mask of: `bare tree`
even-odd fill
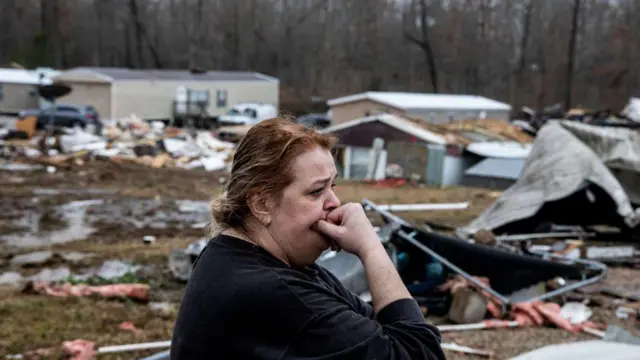
[[[424,53],[425,60],[431,83],[431,88],[434,93],[439,93],[438,74],[434,54],[429,37],[429,26],[430,19],[428,16],[428,7],[427,0],[414,0],[410,11],[405,16],[405,22],[414,24],[413,27],[417,27],[420,32],[421,37],[419,38],[412,34],[411,25],[404,29],[404,37],[419,47]],[[412,21],[416,12],[416,4],[417,6],[418,25],[416,25],[416,21]]]
[[[568,109],[572,107],[572,103],[573,77],[575,60],[576,46],[576,42],[578,31],[578,25],[580,10],[581,0],[573,0],[572,22],[569,41],[567,59],[566,82],[565,107]]]
[[[330,97],[368,90],[422,91],[478,94],[509,102],[516,106],[525,105],[538,108],[555,103],[563,103],[568,106],[609,107],[619,110],[630,96],[640,95],[640,3],[636,0],[380,0],[82,0],[2,0],[0,4],[0,63],[4,66],[51,66],[62,68],[81,66],[101,66],[228,70],[233,69],[258,71],[279,77],[284,98],[306,102],[313,96]]]

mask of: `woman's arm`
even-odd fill
[[[297,296],[313,314],[304,324],[296,336],[292,339],[281,359],[307,359],[311,358],[327,360],[348,359],[409,360],[444,360],[445,356],[440,346],[440,334],[436,328],[426,323],[417,303],[412,299],[402,299],[394,301],[379,310],[374,319],[360,314],[352,303],[344,302],[345,298],[339,294],[332,296],[318,288],[316,284],[294,281],[292,288]]]
[[[413,299],[401,279],[389,256],[377,237],[369,241],[375,241],[377,245],[365,253],[358,255],[364,266],[368,281],[375,313],[377,314],[386,306],[398,300],[405,299]]]

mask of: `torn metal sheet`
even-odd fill
[[[555,232],[551,233],[538,233],[526,234],[504,235],[494,237],[498,241],[504,241],[508,242],[515,241],[526,241],[538,239],[557,238],[563,238],[578,239],[587,237],[591,237],[595,236],[595,233],[575,232]]]
[[[495,234],[510,233],[536,232],[536,227],[545,222],[560,223],[568,225],[588,225],[607,224],[630,230],[640,224],[640,211],[634,210],[625,189],[596,152],[563,125],[555,121],[551,121],[542,128],[538,135],[519,179],[488,208],[468,225],[457,230],[457,235],[465,240],[481,230],[492,230]],[[580,212],[572,211],[580,207]]]
[[[595,126],[571,121],[563,121],[559,123],[593,151],[605,165],[609,168],[620,183],[633,203],[640,203],[640,134],[636,129],[620,128],[612,128],[599,126]]]

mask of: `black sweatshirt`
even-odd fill
[[[170,352],[172,360],[203,359],[445,359],[440,343],[440,336],[437,329],[427,324],[416,302],[412,299],[397,300],[374,314],[372,307],[345,288],[330,272],[315,264],[302,269],[292,269],[263,249],[240,239],[224,235],[219,235],[211,240],[197,259],[183,298],[174,331]]]

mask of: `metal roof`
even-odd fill
[[[320,132],[327,133],[331,133],[363,124],[374,122],[381,122],[426,142],[437,144],[447,144],[446,139],[440,135],[432,132],[419,125],[404,118],[390,114],[379,114],[349,121],[339,124],[320,130]]]
[[[144,69],[113,68],[101,67],[82,67],[68,70],[69,73],[86,73],[93,74],[107,81],[128,80],[157,80],[180,81],[253,81],[278,82],[277,78],[255,72],[237,71],[211,71],[200,73],[196,73],[185,70]]]
[[[9,68],[0,68],[0,83],[26,84],[31,85],[47,85],[52,83],[51,78],[53,76],[57,73],[55,70],[45,69],[30,70]],[[40,80],[40,74],[44,75]]]
[[[513,141],[487,141],[485,142],[474,142],[468,145],[466,149],[474,154],[489,158],[520,159],[524,159],[528,157],[532,149],[532,144],[524,144]]]
[[[485,97],[472,95],[442,94],[417,93],[403,92],[366,92],[353,95],[332,99],[327,102],[328,106],[333,106],[363,100],[370,100],[391,106],[400,109],[407,110],[414,109],[482,111],[510,111],[512,107],[508,104],[496,101]]]
[[[465,175],[484,177],[498,178],[514,180],[518,179],[524,167],[525,163],[525,159],[513,159],[491,158],[486,158],[470,168],[465,173]]]

